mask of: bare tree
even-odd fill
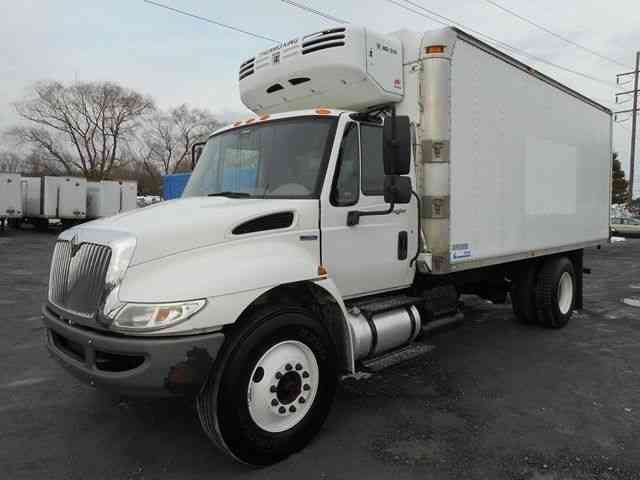
[[[142,137],[143,151],[139,156],[145,164],[153,164],[164,174],[190,169],[190,154],[193,144],[205,140],[210,133],[221,125],[211,113],[206,110],[191,108],[185,104],[165,112],[157,112],[151,119]]]
[[[18,173],[24,171],[25,162],[24,158],[15,152],[5,151],[0,151],[0,172],[11,173]]]
[[[98,180],[109,176],[114,168],[126,161],[119,155],[121,145],[132,136],[140,118],[154,110],[154,104],[150,98],[111,82],[77,82],[68,86],[58,82],[39,82],[34,86],[32,97],[16,104],[16,110],[21,117],[29,121],[30,125],[15,127],[8,133],[24,144],[30,145],[58,164],[68,173],[78,171],[85,177]]]

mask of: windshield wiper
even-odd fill
[[[252,196],[248,193],[244,192],[222,191],[224,192],[211,193],[206,196],[212,197],[217,196],[222,196],[232,198],[249,198]]]

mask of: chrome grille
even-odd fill
[[[55,247],[52,260],[49,283],[49,299],[51,303],[67,311],[87,317],[93,316],[99,306],[105,287],[105,280],[111,256],[111,249],[106,246],[90,243],[83,243],[77,246],[68,241],[58,241]]]

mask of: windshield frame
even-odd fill
[[[269,124],[288,122],[290,123],[298,121],[312,119],[329,123],[329,127],[318,170],[314,191],[307,195],[274,195],[266,192],[262,194],[257,194],[251,193],[241,198],[264,199],[320,199],[331,155],[335,141],[340,115],[324,115],[304,114],[306,115],[289,116],[261,121],[257,121],[250,124],[244,124],[229,128],[213,134],[207,139],[200,158],[202,159],[208,145],[215,138],[240,129],[257,128]],[[203,197],[225,192],[213,192],[194,194],[189,194],[189,187],[194,178],[194,174],[201,163],[197,163],[183,192],[182,198],[195,197]]]

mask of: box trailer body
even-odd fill
[[[64,177],[45,176],[41,177],[26,177],[26,209],[25,216],[31,218],[71,220],[81,220],[86,218],[87,196],[87,180],[79,177]]]
[[[21,179],[21,174],[5,173],[0,173],[0,219],[7,219],[20,218],[23,216],[22,207]]]
[[[191,173],[189,171],[184,173],[176,173],[163,176],[163,194],[162,196],[164,200],[169,200],[179,198],[182,194],[190,177]]]
[[[224,452],[248,464],[272,464],[299,450],[317,432],[328,413],[337,378],[406,353],[420,333],[460,320],[459,294],[476,294],[500,304],[510,296],[516,319],[557,329],[567,324],[574,310],[582,308],[583,248],[608,242],[611,159],[611,113],[607,108],[453,27],[424,33],[402,31],[383,36],[363,27],[350,25],[330,28],[277,45],[241,63],[239,71],[240,98],[256,116],[219,129],[208,138],[181,198],[70,229],[60,235],[53,254],[48,298],[43,308],[48,347],[56,359],[83,381],[126,394],[194,395],[203,430]],[[81,365],[68,345],[84,345],[86,362]]]
[[[92,219],[106,217],[120,213],[121,193],[121,186],[119,182],[113,181],[103,181],[97,182],[87,182],[87,217]]]
[[[119,181],[120,189],[120,212],[124,212],[133,210],[137,208],[137,196],[138,190],[136,181]]]

